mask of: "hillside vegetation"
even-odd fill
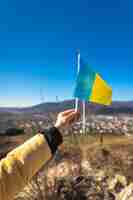
[[[62,200],[111,200],[115,199],[122,200],[131,200],[133,196],[133,137],[117,137],[115,136],[105,137],[102,145],[100,144],[98,135],[94,137],[85,135],[75,136],[74,135],[65,138],[65,143],[60,148],[60,150],[56,156],[48,165],[43,167],[24,190],[14,199],[19,200]]]

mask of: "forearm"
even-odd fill
[[[52,150],[50,146],[50,144],[48,144],[47,137],[42,134],[37,134],[37,135],[30,139],[22,145],[18,147],[7,155],[7,157],[3,159],[0,163],[0,200],[6,200],[10,199],[11,200],[27,183],[36,173],[47,161],[51,159],[52,155]]]
[[[7,158],[13,156],[18,162],[18,166],[21,171],[21,173],[25,182],[27,183],[35,174],[42,166],[44,164],[50,159],[51,159],[52,156],[50,148],[45,138],[42,134],[37,134],[37,135],[33,137],[27,141],[22,145],[21,145],[8,154]]]

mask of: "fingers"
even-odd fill
[[[72,111],[74,112],[71,112],[68,116],[67,114],[66,120],[69,124],[71,121],[71,123],[78,120],[80,116],[80,113],[78,112]]]
[[[75,109],[71,109],[67,110],[61,113],[63,115],[67,115],[73,112],[75,112]]]
[[[80,112],[78,110],[76,116],[76,120],[77,122],[80,118]]]
[[[77,121],[79,119],[80,115],[79,111],[75,111],[75,109],[70,109],[63,112],[60,112],[58,115],[57,120],[55,124],[55,127],[59,128],[64,127],[66,127]]]

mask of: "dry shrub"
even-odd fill
[[[49,164],[47,167],[43,168],[22,193],[21,192],[15,200],[112,200],[116,199],[116,195],[120,193],[126,186],[124,182],[122,177],[125,176],[127,187],[133,179],[132,168],[133,170],[133,145],[128,143],[124,144],[118,143],[120,144],[113,144],[101,146],[95,142],[94,146],[89,139],[88,142],[86,136],[79,137],[81,139],[76,140],[75,141],[73,137],[65,143],[65,146],[61,154],[59,152],[56,156]],[[116,174],[118,175],[116,179]]]

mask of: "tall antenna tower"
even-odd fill
[[[44,89],[40,88],[40,97],[41,103],[44,103],[44,97],[43,90]]]
[[[59,98],[60,97],[56,96],[56,103],[60,102],[59,101]]]

